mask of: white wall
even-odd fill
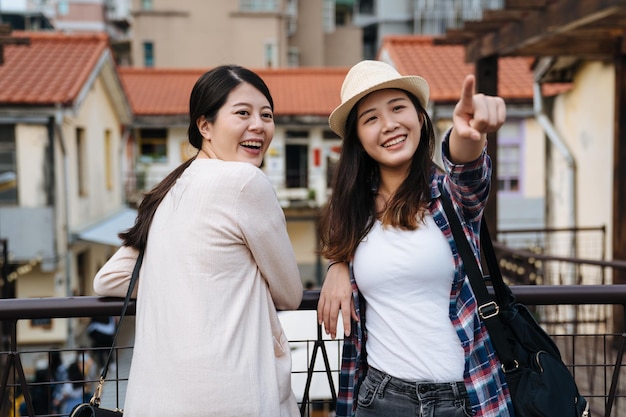
[[[612,236],[612,212],[614,116],[613,100],[615,85],[613,65],[598,62],[583,64],[575,76],[572,90],[558,97],[555,102],[553,113],[554,125],[573,154],[576,165],[576,222],[579,227],[607,225],[607,236]],[[550,226],[564,226],[571,194],[566,185],[567,168],[564,159],[556,150],[552,148],[548,176],[549,188],[552,195],[549,202]],[[607,253],[612,253],[610,238],[606,243]],[[598,97],[610,98],[603,100]]]

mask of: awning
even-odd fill
[[[137,214],[137,210],[128,208],[125,209],[97,224],[80,231],[75,235],[77,239],[105,245],[116,246],[120,246],[122,242],[118,235],[120,233],[128,229],[134,225]]]

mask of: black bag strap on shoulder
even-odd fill
[[[486,222],[481,221],[481,239],[483,250],[489,270],[491,280],[496,296],[495,302],[488,292],[484,277],[465,234],[457,214],[450,199],[440,185],[441,200],[450,225],[459,254],[462,260],[478,305],[478,314],[485,324],[489,333],[492,343],[505,372],[516,368],[520,365],[515,359],[511,347],[506,338],[505,330],[499,316],[501,307],[512,302],[508,297],[488,231]]]
[[[105,363],[101,373],[99,383],[90,402],[91,405],[99,406],[102,392],[102,387],[106,378],[109,366],[113,356],[118,336],[120,332],[122,321],[126,314],[129,302],[133,293],[142,263],[143,262],[144,250],[142,249],[139,253],[132,274],[122,310],[120,314],[112,344]]]

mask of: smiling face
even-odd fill
[[[202,151],[209,157],[229,161],[249,162],[258,167],[262,164],[263,157],[269,146],[275,131],[273,114],[270,103],[262,93],[249,83],[243,82],[232,90],[223,106],[219,110],[213,122],[208,121],[203,115],[197,121],[197,126],[203,137]]]
[[[362,99],[357,106],[357,117],[356,124],[358,137],[366,153],[380,165],[381,169],[400,170],[408,172],[411,162],[420,142],[422,121],[414,105],[405,91],[394,89],[384,89],[373,92]]]

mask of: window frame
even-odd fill
[[[498,133],[498,151],[497,161],[498,165],[497,170],[496,189],[499,194],[514,196],[521,196],[524,192],[524,169],[525,165],[524,156],[524,124],[522,119],[513,119],[505,123],[505,125],[515,126],[515,129],[508,130],[501,128]],[[510,148],[517,147],[517,161],[512,160],[503,159],[502,150],[508,147]],[[513,174],[505,174],[501,168],[503,163],[514,163],[517,168]],[[516,180],[517,182],[517,189],[511,189],[511,183]],[[501,181],[509,185],[501,189]]]
[[[168,151],[168,137],[169,133],[167,128],[138,128],[137,133],[138,159],[144,163],[167,163],[169,158]],[[163,151],[153,152],[149,154],[143,151],[145,146],[151,146],[155,149],[162,147]]]

